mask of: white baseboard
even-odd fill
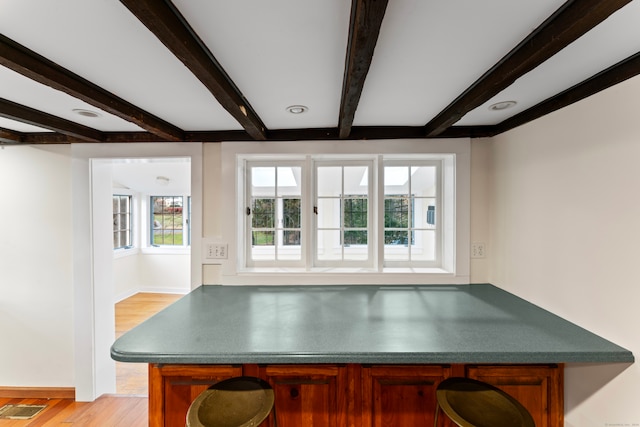
[[[180,288],[157,288],[142,287],[138,288],[132,289],[114,296],[114,303],[117,303],[126,299],[136,294],[141,293],[155,293],[174,294],[185,295],[190,292],[190,289]]]

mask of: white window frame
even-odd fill
[[[383,184],[379,186],[378,200],[380,200],[381,209],[379,210],[380,226],[378,234],[383,254],[381,257],[385,268],[442,268],[444,242],[447,237],[443,230],[443,224],[445,215],[449,214],[450,204],[445,208],[443,201],[443,169],[443,159],[421,159],[418,155],[416,159],[403,159],[387,158],[382,160],[382,166],[380,169],[383,175]],[[385,215],[385,211],[384,202],[385,198],[384,179],[384,171],[385,167],[434,167],[436,170],[436,189],[435,193],[436,207],[435,211],[436,225],[434,229],[436,243],[435,250],[435,259],[432,261],[419,261],[413,260],[401,261],[389,260],[383,255],[386,249],[384,241],[385,227],[384,221]],[[408,195],[411,200],[415,200],[411,188]],[[415,215],[414,207],[410,205],[411,216]],[[410,254],[412,250],[410,243],[407,248]],[[413,179],[411,175],[408,177],[410,184]],[[410,229],[416,226],[409,224]]]
[[[141,207],[140,209],[141,215],[136,215],[140,222],[140,228],[142,231],[140,249],[141,253],[146,254],[180,254],[191,253],[192,238],[191,223],[187,220],[192,216],[192,212],[188,206],[191,195],[187,194],[170,192],[155,192],[152,194],[144,194],[140,196],[141,200]],[[151,222],[153,206],[151,206],[151,201],[152,197],[182,197],[183,209],[183,241],[182,245],[154,245],[151,243],[152,235],[152,226]]]
[[[377,199],[374,195],[374,187],[373,174],[376,168],[374,158],[358,160],[348,159],[315,159],[311,158],[313,169],[313,178],[311,185],[313,190],[307,197],[313,199],[314,212],[312,217],[311,238],[312,247],[311,251],[313,256],[311,268],[363,268],[374,269],[376,265],[375,252],[377,245],[377,235],[374,223]],[[367,177],[368,200],[367,223],[367,229],[368,243],[365,249],[366,253],[366,260],[344,260],[345,245],[343,243],[339,244],[343,259],[339,261],[325,260],[319,259],[317,238],[319,229],[317,221],[319,216],[314,210],[319,207],[318,180],[318,167],[341,167],[343,172],[345,167],[359,167],[367,167],[368,172]],[[341,241],[344,228],[344,222],[343,207],[341,203],[339,209]],[[344,197],[350,195],[345,193],[344,186],[344,180],[341,180],[341,201]]]
[[[113,248],[114,255],[118,255],[130,252],[136,248],[137,244],[137,233],[138,227],[136,203],[137,201],[136,197],[130,192],[117,190],[114,189],[112,197],[128,197],[130,200],[130,227],[131,241],[129,246],[121,246],[117,248]]]
[[[235,209],[220,209],[221,234],[211,238],[218,242],[229,242],[229,259],[205,261],[205,263],[219,264],[222,283],[229,284],[447,284],[464,284],[470,281],[469,235],[470,231],[470,182],[471,148],[470,140],[466,138],[441,140],[435,139],[380,141],[319,141],[274,142],[267,145],[238,142],[223,142],[221,149],[221,182],[225,182],[220,194],[224,200],[237,200]],[[385,265],[383,261],[384,247],[383,235],[379,232],[377,238],[381,242],[374,242],[373,267],[331,268],[314,265],[311,251],[307,252],[306,264],[302,267],[265,266],[249,267],[245,264],[244,246],[241,240],[245,238],[244,229],[244,161],[249,160],[273,161],[277,159],[298,161],[307,163],[307,171],[314,169],[312,159],[327,160],[351,160],[374,159],[373,187],[376,194],[383,191],[383,175],[377,171],[385,161],[415,161],[418,156],[441,162],[441,172],[443,177],[440,219],[442,230],[446,235],[441,248],[441,266],[437,268],[415,266]],[[383,225],[376,222],[378,217],[383,218],[384,203],[378,203],[375,208],[377,213],[371,222],[372,228],[383,230]],[[312,239],[311,227],[306,227],[302,234],[308,242]],[[311,183],[313,176],[309,176],[306,192],[312,192]],[[232,180],[236,185],[228,185]]]
[[[304,268],[308,261],[308,257],[307,252],[309,245],[304,243],[309,240],[309,215],[308,198],[304,196],[306,192],[308,177],[305,172],[307,168],[304,160],[281,160],[267,161],[258,159],[254,160],[247,159],[243,161],[242,170],[244,174],[243,197],[239,197],[243,202],[239,209],[241,215],[244,219],[238,241],[241,248],[244,247],[244,263],[247,268],[266,267]],[[246,209],[251,207],[253,195],[251,191],[252,181],[251,169],[255,167],[300,167],[302,172],[301,175],[301,247],[301,256],[299,260],[272,260],[264,261],[252,259],[252,221],[253,213],[247,214]],[[285,250],[284,245],[280,245],[275,248],[276,253],[280,250]],[[276,184],[275,197],[277,202],[278,201]]]

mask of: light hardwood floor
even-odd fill
[[[43,411],[30,420],[6,420],[0,419],[0,427],[51,427],[55,426],[78,427],[148,427],[148,399],[145,397],[105,395],[92,402],[76,402],[71,399],[14,399],[0,398],[0,408],[6,404],[27,404],[48,405]]]
[[[123,333],[131,329],[177,300],[183,295],[152,293],[139,293],[116,304],[115,308],[116,326],[116,338],[120,337]],[[116,362],[116,393],[120,395],[129,395],[148,396],[148,365],[144,364],[124,363]]]
[[[55,426],[78,427],[148,427],[147,364],[134,364],[116,363],[118,395],[105,395],[92,402],[76,402],[70,399],[34,399],[22,398],[16,399],[0,398],[0,408],[6,404],[25,404],[48,405],[43,411],[30,420],[0,420],[0,427],[51,427]],[[153,315],[181,297],[182,295],[141,293],[133,296],[116,304],[116,338],[127,331]]]

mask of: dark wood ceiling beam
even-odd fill
[[[517,46],[459,96],[448,106],[425,126],[425,134],[431,137],[436,136],[463,117],[467,113],[493,97],[509,86],[517,79],[535,68],[593,28],[619,9],[627,4],[632,0],[569,0]]]
[[[79,76],[8,38],[0,33],[0,64],[37,82],[68,94],[100,109],[137,125],[163,139],[174,141],[181,141],[184,133],[178,128],[133,105],[98,86]]]
[[[3,128],[0,128],[0,143],[7,144],[12,144],[19,143],[23,142],[24,135],[22,133],[7,129]]]
[[[350,138],[352,140],[383,140],[406,139],[425,139],[423,126],[366,126],[360,127],[354,126]],[[286,129],[268,131],[268,141],[333,141],[340,140],[338,127],[330,128]],[[252,137],[244,131],[196,131],[187,133],[184,142],[202,143],[244,141],[255,141]],[[493,136],[496,132],[495,126],[461,127],[454,127],[448,129],[440,135],[438,139],[459,138],[475,138]],[[155,135],[144,132],[103,132],[103,142],[114,143],[149,143],[160,142]],[[36,132],[36,133],[24,133],[22,142],[30,144],[64,144],[85,142],[81,139],[57,133]]]
[[[224,108],[233,116],[255,140],[266,140],[266,129],[264,124],[209,50],[186,22],[184,18],[169,0],[120,0],[124,5],[202,82]]]
[[[349,137],[357,108],[371,63],[381,26],[387,6],[389,0],[352,0],[348,41],[347,48],[340,109],[339,114],[339,136],[343,139]]]
[[[639,52],[580,83],[516,115],[509,118],[497,125],[497,133],[502,133],[572,104],[633,77],[640,74],[640,52]]]
[[[21,105],[5,99],[0,98],[0,117],[3,117],[47,129],[77,138],[85,142],[101,142],[103,139],[103,135],[100,131],[72,122],[32,108]]]

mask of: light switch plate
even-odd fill
[[[210,259],[228,259],[228,244],[224,243],[206,243],[205,248],[205,258]]]

